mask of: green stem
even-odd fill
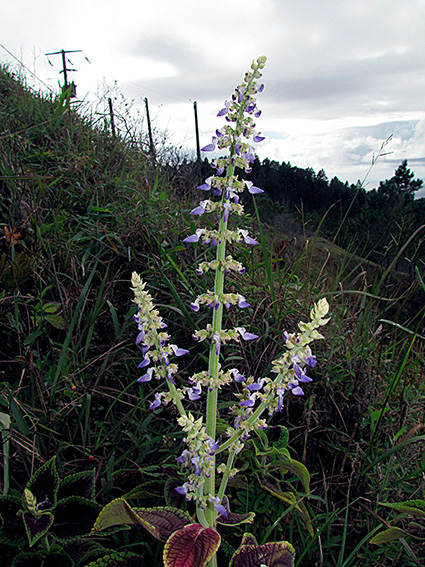
[[[182,417],[187,417],[187,415],[182,403],[176,387],[171,381],[167,379],[166,381],[169,389],[177,408],[178,408],[179,412]]]
[[[228,459],[226,465],[226,470],[223,475],[222,479],[218,493],[218,497],[221,501],[225,494],[225,493],[227,486],[228,481],[230,476],[230,472],[233,466],[234,459],[236,455],[235,449],[231,449],[229,452]]]
[[[217,400],[218,402],[218,388],[215,386],[208,391],[207,398],[206,429],[206,433],[210,438],[215,440],[216,434]],[[223,239],[217,246],[217,252],[216,259],[220,262],[215,272],[215,285],[214,292],[217,298],[223,294],[224,284],[224,272],[221,267],[221,262],[225,259],[226,241]],[[209,357],[209,378],[214,383],[218,377],[219,365],[219,355],[216,351],[216,345],[213,339],[211,343]],[[214,310],[212,328],[212,335],[220,335],[222,328],[223,306],[220,302],[218,309]],[[210,477],[205,479],[205,496],[215,497],[215,458],[213,455],[212,471]],[[208,502],[205,512],[206,520],[211,527],[215,527],[217,513],[212,502]],[[227,227],[227,222],[223,220],[223,213],[220,218],[219,233],[222,233]],[[223,203],[225,198],[223,193]]]
[[[223,451],[227,449],[245,433],[245,429],[241,429],[235,433],[224,443],[220,447],[216,452],[216,454],[222,453]],[[252,425],[261,415],[266,409],[268,404],[265,402],[261,402],[260,404],[247,421],[247,425]]]
[[[7,497],[9,490],[9,430],[1,428],[1,432],[3,444],[3,452],[4,480],[3,495]]]

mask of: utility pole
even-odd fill
[[[193,104],[194,109],[195,121],[196,140],[197,156],[197,161],[200,162],[201,160],[200,142],[199,137],[198,119],[197,112],[197,103],[195,100]]]
[[[48,53],[44,54],[47,56],[52,55],[62,55],[62,61],[63,69],[59,72],[64,74],[64,84],[62,88],[62,92],[66,92],[70,86],[71,88],[71,98],[76,97],[76,86],[74,82],[68,83],[68,77],[67,73],[70,71],[76,71],[76,69],[67,68],[66,61],[66,54],[71,53],[75,53],[82,52],[82,50],[60,50],[62,51]]]

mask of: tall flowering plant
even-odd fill
[[[225,494],[228,482],[237,472],[234,459],[243,449],[251,433],[268,427],[263,415],[281,411],[286,395],[303,395],[303,384],[312,381],[306,372],[317,364],[310,346],[314,340],[323,338],[318,329],[327,323],[328,304],[325,298],[313,306],[309,323],[300,322],[298,333],[283,333],[284,353],[271,364],[271,375],[257,378],[243,376],[237,368],[225,369],[224,345],[230,341],[250,341],[259,338],[244,327],[225,328],[223,324],[224,310],[233,306],[243,309],[249,306],[244,295],[225,292],[225,276],[231,272],[243,273],[244,267],[227,252],[228,246],[243,243],[251,246],[259,243],[242,228],[229,228],[230,216],[244,214],[239,195],[245,190],[252,194],[263,192],[251,182],[237,178],[236,168],[249,172],[256,153],[252,144],[265,139],[255,129],[254,121],[261,113],[257,106],[256,97],[265,88],[259,80],[267,58],[261,57],[252,63],[251,68],[218,115],[225,117],[226,124],[216,132],[211,143],[202,151],[228,150],[228,157],[221,157],[211,162],[217,172],[197,188],[211,195],[191,211],[192,215],[216,214],[218,221],[217,229],[199,228],[183,241],[187,243],[199,242],[215,249],[215,258],[201,263],[196,270],[199,276],[211,270],[215,276],[214,289],[195,297],[190,307],[196,312],[206,306],[212,309],[212,322],[192,335],[196,342],[209,342],[209,361],[208,368],[191,376],[185,385],[180,382],[175,358],[189,353],[171,342],[164,322],[154,305],[145,284],[136,272],[132,277],[132,287],[138,311],[135,317],[139,332],[136,340],[142,354],[140,382],[160,381],[165,389],[155,395],[150,404],[151,411],[172,402],[179,412],[178,423],[185,433],[185,446],[177,461],[186,470],[186,481],[175,490],[196,504],[196,521],[181,511],[168,507],[134,511],[123,501],[114,501],[110,510],[119,508],[121,516],[131,523],[141,523],[160,539],[165,541],[164,562],[167,567],[191,567],[216,566],[216,554],[220,541],[217,524],[234,525],[253,521],[253,514],[231,514]],[[250,534],[245,534],[242,544],[232,558],[231,567],[273,565],[280,559],[283,565],[293,565],[294,549],[288,542],[274,542],[259,547]],[[220,391],[234,383],[238,385],[235,402],[229,411],[229,422],[224,438],[217,435],[217,408]],[[185,400],[196,401],[206,395],[206,415],[196,416],[185,408]],[[109,525],[105,513],[97,524],[98,530]]]

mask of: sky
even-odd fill
[[[196,151],[193,102],[197,102],[201,147],[207,145],[216,129],[225,123],[216,116],[254,59],[265,54],[268,60],[262,76],[266,88],[258,97],[257,105],[263,111],[256,128],[267,138],[257,146],[258,157],[324,171],[330,180],[335,176],[350,183],[365,180],[366,188],[378,187],[379,181],[391,178],[399,164],[405,159],[416,176],[425,179],[425,0],[217,0],[211,1],[193,0],[0,0],[0,63],[9,63],[17,71],[20,60],[38,79],[29,78],[36,87],[58,89],[62,64],[60,55],[46,57],[46,53],[64,50],[83,50],[69,55],[68,65],[78,71],[69,74],[77,85],[77,96],[87,101],[98,100],[101,93],[112,96],[117,106],[124,97],[143,120],[145,96],[149,101],[150,116],[155,130],[165,133],[174,146]],[[418,196],[425,196],[425,188]]]

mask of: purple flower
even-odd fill
[[[145,333],[142,329],[136,338],[136,345],[140,343],[140,342],[144,340],[146,334]]]
[[[220,335],[216,333],[212,337],[212,339],[215,344],[215,352],[218,357],[220,350]]]
[[[313,380],[310,378],[305,374],[304,374],[300,366],[296,363],[294,363],[294,370],[297,380],[301,381],[302,382],[310,382]]]
[[[215,498],[214,499],[214,507],[215,509],[219,514],[224,516],[227,517],[227,512],[225,508],[221,503],[220,505],[220,501],[218,497],[217,497]]]
[[[208,191],[211,189],[211,185],[213,178],[213,176],[209,176],[205,181],[205,183],[197,187],[199,190]]]
[[[246,308],[250,306],[250,304],[245,301],[245,297],[241,295],[239,295],[238,304],[239,307],[242,308]]]
[[[186,495],[187,493],[190,489],[190,484],[188,483],[184,483],[184,485],[180,487],[176,487],[175,489],[178,493],[182,495]]]
[[[291,384],[290,382],[289,387],[294,395],[304,395],[304,393],[301,387],[295,384]]]
[[[150,362],[148,356],[146,356],[138,366],[139,369],[144,368],[148,366]]]
[[[149,408],[150,410],[154,410],[155,409],[161,405],[161,394],[156,392],[154,401],[150,404]]]
[[[230,203],[224,203],[223,208],[223,221],[226,222],[227,222],[228,219],[231,211],[231,207]]]
[[[260,133],[256,134],[253,138],[253,141],[257,143],[262,141],[266,138],[260,134],[262,133]]]
[[[202,470],[199,464],[200,460],[200,456],[196,456],[191,459],[191,463],[194,465],[195,469],[195,475],[199,477],[202,473]]]
[[[190,213],[192,215],[201,215],[205,212],[207,204],[209,203],[209,200],[205,200],[201,202],[199,206],[193,209]]]
[[[193,243],[198,242],[201,236],[205,233],[205,229],[197,229],[194,234],[191,235],[183,240],[183,242],[188,243]]]
[[[240,235],[241,233],[242,238],[246,244],[251,245],[258,245],[258,242],[254,239],[249,236],[247,230],[239,230]]]
[[[194,388],[189,388],[187,391],[189,400],[194,401],[198,400],[200,399],[201,389],[200,387],[192,387]]]
[[[210,151],[214,151],[216,148],[216,137],[213,137],[212,140],[212,142],[203,148],[201,148],[201,151],[206,152]]]
[[[188,354],[189,351],[188,350],[177,347],[177,345],[171,344],[170,347],[172,350],[175,356],[182,356],[186,354]]]
[[[230,372],[236,382],[245,382],[246,380],[245,378],[242,374],[241,375],[237,369],[231,369]]]
[[[242,402],[241,403],[240,405],[244,407],[248,407],[250,408],[254,406],[255,404],[256,393],[253,393],[248,399]]]
[[[176,458],[176,461],[181,464],[185,464],[189,459],[189,458],[191,455],[190,450],[189,452],[186,448],[178,458]]]
[[[315,367],[317,363],[316,357],[313,355],[306,358],[306,364],[310,367]]]
[[[259,194],[264,192],[263,190],[253,185],[253,182],[249,181],[245,181],[245,183],[250,194]]]
[[[139,378],[138,378],[137,382],[148,382],[152,380],[154,370],[153,368],[149,368],[147,371],[147,373]]]
[[[244,340],[253,340],[258,338],[258,335],[257,335],[247,332],[245,328],[243,327],[239,327],[235,329],[241,336]]]
[[[194,300],[196,301],[190,303],[190,305],[191,309],[195,312],[198,312],[200,308],[199,303],[199,299]]]
[[[258,391],[262,389],[264,381],[264,380],[260,378],[255,382],[251,384],[246,387],[250,392]]]
[[[299,378],[299,381],[302,382],[306,383],[314,381],[309,377],[307,375],[303,373]]]
[[[276,390],[276,392],[278,395],[278,404],[277,411],[280,412],[281,412],[283,405],[283,399],[285,392],[285,388],[281,387]]]
[[[210,455],[212,455],[219,449],[219,445],[212,439],[209,439],[208,443],[210,447],[210,451],[211,449]]]
[[[232,103],[228,101],[225,101],[225,108],[221,109],[218,113],[217,116],[219,117],[228,114],[230,104]]]

